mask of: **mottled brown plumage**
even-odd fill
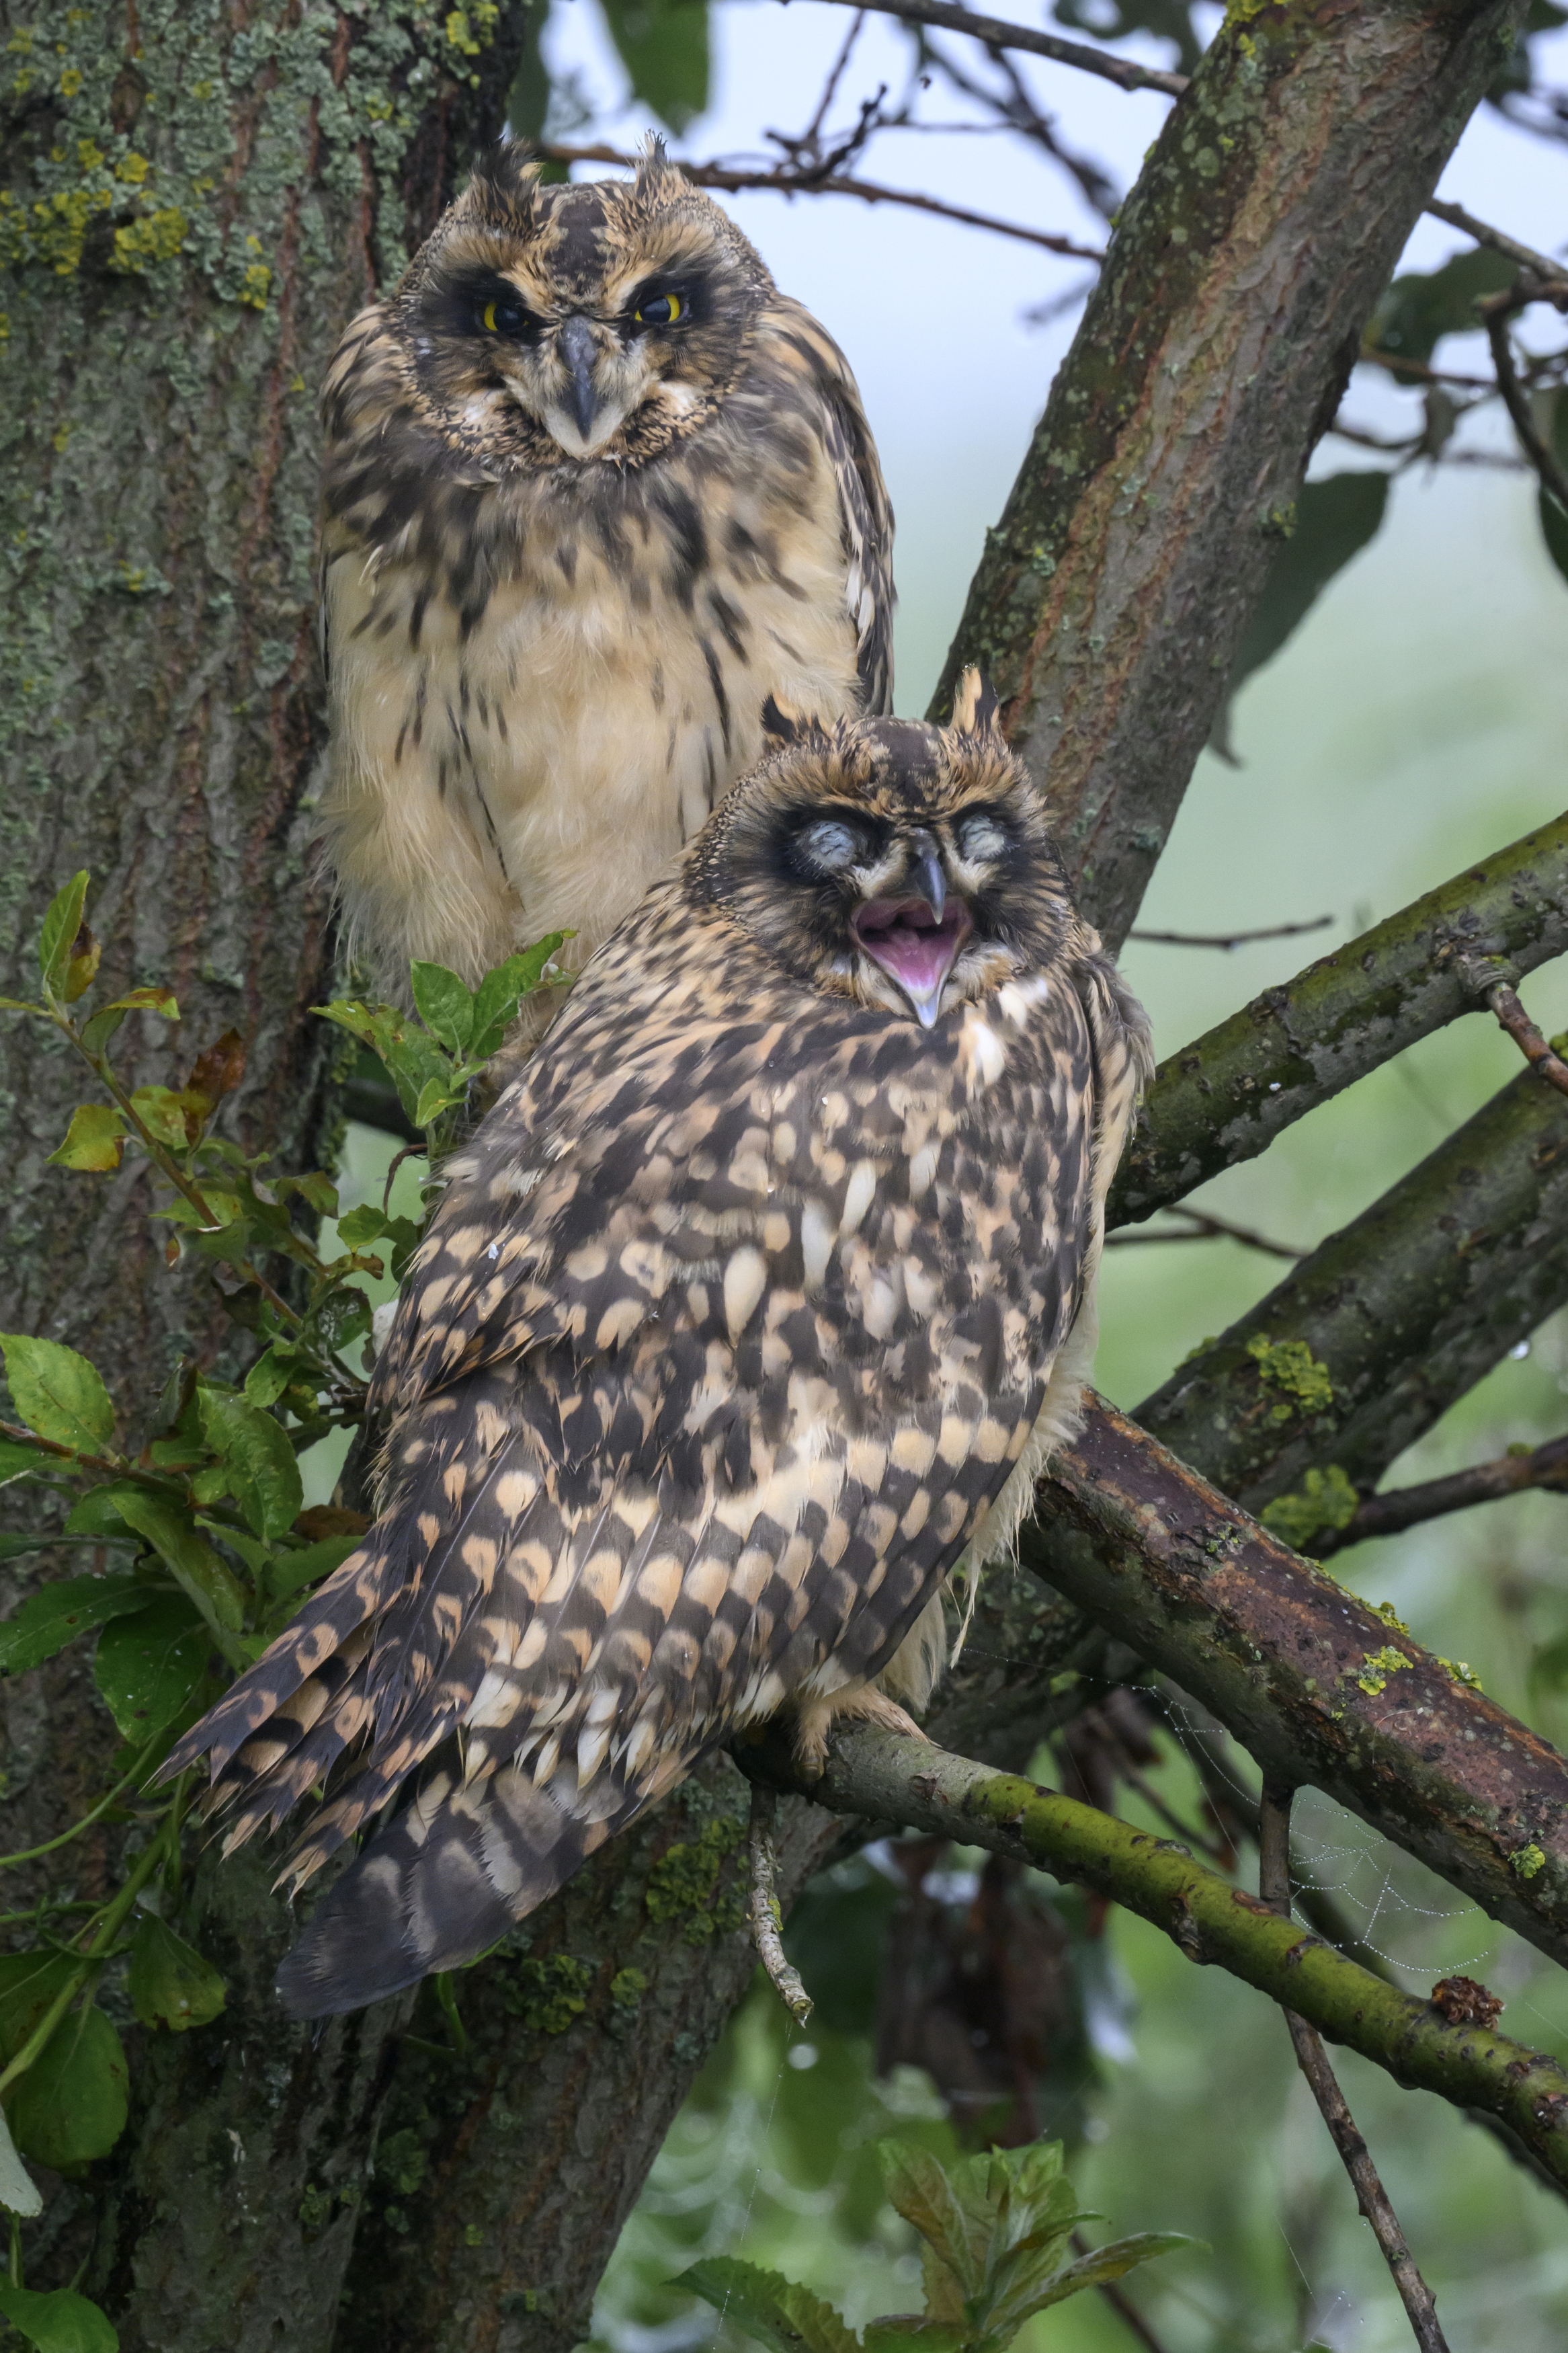
[[[542,187],[519,150],[502,146],[482,164],[388,300],[361,313],[344,335],[326,385],[322,617],[332,733],[321,822],[353,942],[376,959],[389,986],[405,986],[409,957],[437,959],[474,980],[523,942],[568,925],[578,963],[635,904],[763,747],[766,698],[824,717],[885,711],[890,702],[891,516],[857,387],[841,353],[803,307],[780,293],[747,239],[652,146],[635,181]]]
[[[955,731],[887,721],[806,730],[746,779],[586,970],[549,1036],[451,1165],[447,1193],[408,1279],[374,1387],[390,1428],[382,1516],[363,1545],[171,1759],[171,1771],[207,1754],[242,1839],[331,1778],[290,1868],[302,1880],[409,1783],[415,1793],[325,1898],[279,1978],[289,2007],[308,2015],[348,2009],[484,1948],[718,1743],[786,1705],[808,1757],[844,1709],[906,1723],[886,1693],[923,1699],[940,1648],[940,1588],[957,1558],[1006,1548],[1045,1448],[1070,1424],[1092,1346],[1102,1202],[1148,1060],[1146,1025],[1069,899],[1033,787],[968,689]]]

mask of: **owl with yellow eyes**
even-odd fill
[[[351,940],[395,986],[414,957],[447,964],[470,981],[546,930],[571,929],[578,964],[641,896],[763,747],[766,704],[832,718],[885,712],[890,702],[891,514],[857,386],[838,347],[801,305],[780,293],[753,248],[721,209],[687,183],[652,142],[633,181],[544,186],[519,147],[503,144],[483,160],[389,298],[361,313],[346,332],[325,385],[322,619],[331,738],[321,829]]]
[[[347,2010],[482,1952],[712,1750],[783,1711],[808,1763],[841,1714],[908,1728],[942,1661],[942,1588],[956,1562],[1005,1552],[1046,1451],[1071,1428],[1092,1352],[1104,1198],[1150,1059],[1146,1022],[1070,897],[1037,792],[971,676],[948,731],[886,719],[802,727],[736,786],[677,863],[589,963],[549,1032],[448,1165],[446,1194],[407,1277],[373,1391],[387,1433],[380,1517],[359,1548],[168,1761],[170,1774],[207,1757],[239,1840],[318,1798],[289,1873],[303,1881],[347,1842],[365,1842],[321,1902],[279,1980],[287,2004],[305,2016]]]

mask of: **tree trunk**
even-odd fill
[[[328,903],[310,873],[309,786],[323,737],[312,620],[317,390],[336,336],[430,228],[477,142],[498,132],[523,36],[523,5],[448,14],[397,0],[351,12],[316,0],[86,0],[69,11],[0,0],[6,190],[0,199],[0,255],[10,266],[0,377],[0,538],[5,622],[0,706],[5,827],[0,878],[6,993],[36,994],[35,939],[50,893],[85,866],[107,979],[174,986],[182,1022],[133,1015],[121,1036],[133,1083],[174,1082],[224,1029],[241,1031],[249,1060],[226,1132],[305,1168],[330,1151],[335,1032],[310,1015],[331,977]],[[364,2178],[392,2006],[331,2031],[317,2051],[283,2022],[269,1985],[289,1926],[258,1864],[202,1877],[215,1950],[229,1967],[229,2008],[213,2026],[142,2052],[96,2274],[109,2283],[124,2353],[327,2347],[351,2221],[321,2226],[321,2200]],[[9,1015],[0,1029],[0,1115],[11,1142],[0,1184],[0,1329],[37,1332],[83,1347],[122,1397],[153,1395],[181,1354],[222,1361],[232,1334],[199,1259],[166,1271],[140,1172],[107,1180],[44,1166],[90,1082],[44,1030]],[[7,1846],[26,1847],[65,1830],[98,1788],[115,1737],[78,1647],[7,1691]],[[103,1890],[124,1833],[100,1828],[37,1868],[36,1892]],[[37,2234],[34,2286],[68,2279],[86,2247],[80,2193],[59,2191]]]

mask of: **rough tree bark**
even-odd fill
[[[326,905],[308,870],[309,786],[322,734],[312,624],[317,386],[340,329],[428,229],[477,143],[498,129],[524,33],[522,0],[466,16],[402,0],[338,6],[326,0],[85,0],[74,8],[0,0],[0,259],[7,267],[0,407],[0,988],[28,995],[39,915],[55,888],[86,866],[107,978],[171,983],[184,1018],[177,1028],[136,1016],[121,1034],[134,1082],[170,1082],[226,1027],[243,1033],[249,1061],[228,1130],[298,1168],[330,1145],[334,1032],[309,1016],[331,972]],[[229,2010],[204,2031],[136,2054],[137,2115],[113,2161],[118,2189],[96,2269],[110,2284],[123,2352],[326,2348],[349,2231],[312,2232],[310,2197],[364,2172],[392,2013],[382,2011],[312,2046],[279,2019],[269,1981],[288,1926],[258,1862],[209,1890],[213,1937],[232,1968]],[[166,1272],[140,1175],[106,1182],[45,1167],[83,1082],[45,1033],[6,1016],[0,1027],[0,1112],[9,1145],[0,1179],[0,1325],[72,1342],[148,1394],[182,1353],[221,1358],[230,1332],[209,1287]],[[30,1846],[65,1829],[101,1778],[113,1734],[77,1648],[7,1691],[7,1847]],[[40,1867],[37,1892],[102,1893],[124,1832],[101,1828]],[[60,2190],[37,2234],[37,2284],[69,2277],[86,2249],[84,2200]]]

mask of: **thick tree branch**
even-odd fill
[[[855,1730],[835,1736],[822,1778],[807,1785],[798,1778],[782,1741],[735,1752],[744,1769],[833,1810],[939,1834],[1024,1862],[1109,1897],[1162,1929],[1194,1961],[1216,1964],[1304,2017],[1330,2039],[1353,2048],[1408,2086],[1431,2090],[1462,2108],[1477,2107],[1503,2118],[1559,2180],[1568,2183],[1568,2073],[1555,2060],[1482,2028],[1452,2026],[1437,2009],[1385,1984],[1250,1894],[1195,1862],[1178,1843],[1152,1836],[1089,1806],[918,1740],[883,1732]]]
[[[1252,1510],[1291,1488],[1310,1466],[1338,1462],[1358,1487],[1372,1487],[1392,1461],[1506,1351],[1568,1298],[1568,1104],[1526,1071],[1349,1226],[1328,1240],[1222,1336],[1182,1365],[1136,1411],[1139,1423]]]
[[[1137,1221],[1185,1195],[1223,1168],[1260,1154],[1285,1127],[1385,1060],[1479,1004],[1482,981],[1506,980],[1568,950],[1568,816],[1567,812],[1473,866],[1247,1005],[1161,1065],[1111,1190],[1107,1221],[1113,1226]]]
[[[1372,2229],[1391,2272],[1421,2353],[1448,2353],[1431,2292],[1418,2270],[1396,2215],[1329,2062],[1319,2031],[1299,2014],[1289,2009],[1284,2013],[1295,2053],[1356,2193],[1359,2209]],[[1290,1918],[1291,1904],[1289,1837],[1290,1791],[1277,1793],[1265,1789],[1261,1808],[1259,1893],[1263,1901],[1284,1918]]]
[[[1568,1964],[1568,1761],[1382,1615],[1295,1553],[1102,1399],[1094,1400],[1080,1435],[1039,1484],[1040,1520],[1022,1533],[1023,1563],[1212,1711],[1275,1781],[1322,1788],[1557,1960]]]
[[[1568,1437],[1558,1437],[1532,1450],[1524,1449],[1438,1479],[1364,1497],[1344,1527],[1321,1527],[1311,1542],[1320,1560],[1363,1540],[1393,1535],[1447,1514],[1531,1489],[1568,1492]]]
[[[1002,692],[1008,734],[1051,794],[1065,849],[1087,908],[1113,946],[1125,935],[1216,712],[1234,653],[1292,510],[1312,446],[1331,416],[1366,322],[1468,117],[1495,70],[1495,42],[1523,13],[1517,0],[1407,7],[1402,0],[1306,0],[1231,15],[1216,36],[1127,200],[1108,259],[975,580],[932,708],[946,710],[960,665],[977,660]]]

